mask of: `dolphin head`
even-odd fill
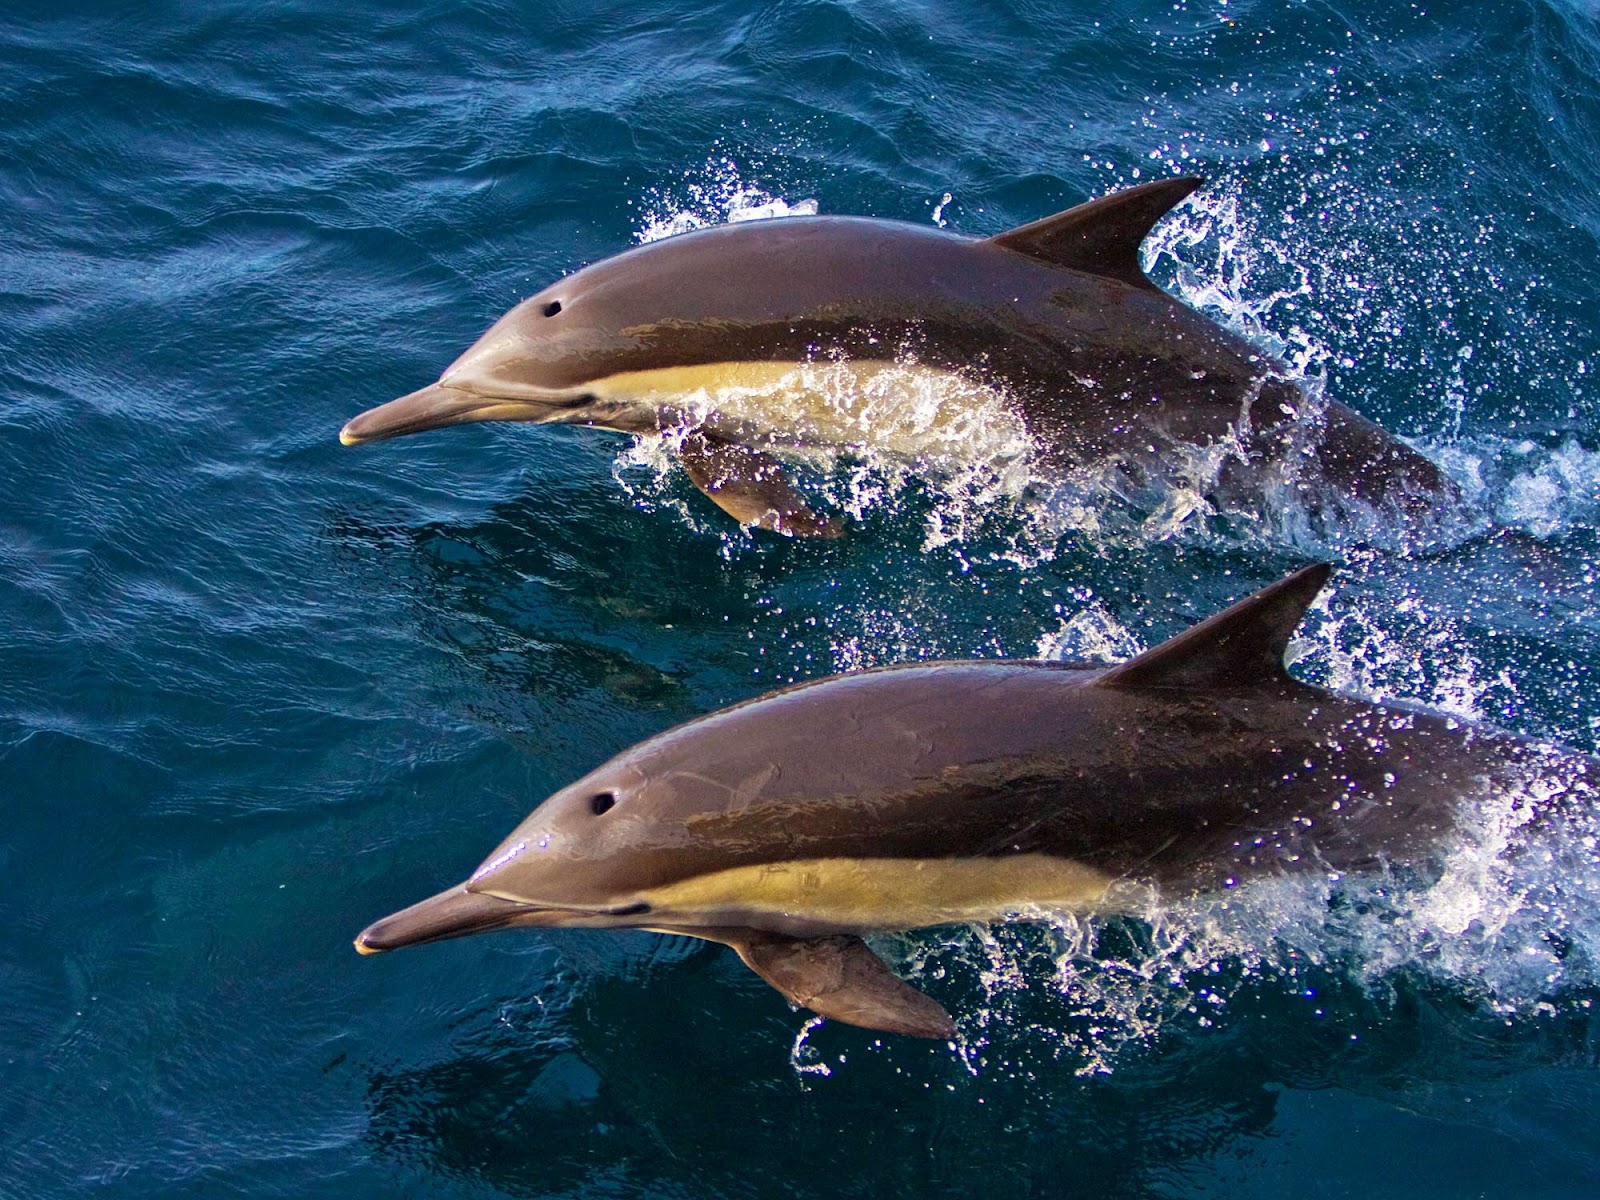
[[[771,298],[749,282],[772,275],[771,263],[790,242],[805,241],[807,218],[765,223],[801,226],[775,238],[769,228],[753,236],[746,225],[697,231],[636,248],[573,273],[513,307],[447,369],[436,383],[358,415],[342,428],[339,439],[348,446],[463,423],[501,421],[595,425],[631,432],[646,431],[629,404],[603,384],[634,372],[697,366],[736,354],[737,329],[770,319]]]
[[[605,362],[617,339],[617,330],[598,326],[584,314],[603,305],[579,304],[576,297],[584,291],[581,278],[574,277],[547,288],[510,310],[444,372],[437,382],[356,416],[339,431],[342,444],[351,445],[459,424],[490,421],[516,421],[536,423],[598,423],[600,403],[587,384],[594,378],[610,373]]]
[[[513,926],[624,927],[713,923],[716,911],[683,912],[683,886],[725,870],[813,854],[859,853],[860,845],[900,828],[898,809],[872,799],[899,788],[902,775],[926,750],[891,728],[878,737],[858,732],[872,697],[856,697],[857,679],[834,682],[835,702],[811,703],[814,685],[799,685],[756,705],[738,705],[664,731],[614,757],[537,805],[461,885],[374,924],[358,937],[357,949],[370,952]],[[857,753],[846,758],[817,754],[816,745],[838,745],[856,731]]]
[[[510,927],[635,927],[648,924],[652,906],[644,894],[652,887],[674,883],[705,869],[708,858],[686,833],[685,812],[718,810],[726,804],[728,789],[711,779],[654,774],[633,756],[623,755],[549,797],[506,837],[464,883],[372,924],[356,938],[356,948],[364,954]]]

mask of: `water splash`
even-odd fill
[[[1332,354],[1313,332],[1279,319],[1313,291],[1312,272],[1294,257],[1301,246],[1260,236],[1259,222],[1225,186],[1193,198],[1146,241],[1145,264],[1177,294],[1282,361],[1282,374],[1305,395],[1295,420],[1305,455],[1292,446],[1278,465],[1262,470],[1262,494],[1225,499],[1218,481],[1243,451],[1236,431],[1203,445],[1174,446],[1158,472],[1111,461],[1084,465],[1063,479],[1034,472],[1034,450],[1008,404],[988,388],[917,368],[914,352],[894,349],[895,371],[878,372],[870,384],[848,362],[810,362],[779,383],[781,420],[772,420],[772,398],[765,389],[726,389],[691,400],[692,410],[761,409],[762,425],[777,426],[790,419],[830,451],[818,454],[794,444],[779,449],[800,458],[827,501],[858,521],[877,509],[898,513],[907,487],[931,478],[936,501],[924,517],[926,549],[956,553],[998,529],[1009,543],[999,556],[1029,566],[1047,561],[1063,536],[1086,536],[1114,546],[1146,546],[1160,542],[1255,549],[1292,546],[1312,555],[1340,554],[1359,545],[1404,551],[1457,542],[1483,529],[1474,512],[1436,512],[1423,519],[1307,488],[1300,462],[1311,462]],[[748,178],[734,157],[720,153],[646,197],[640,242],[723,222],[816,211],[815,200],[791,201]],[[673,506],[661,446],[637,446],[619,460],[617,473],[642,507]],[[1241,408],[1240,429],[1252,419],[1248,402]]]
[[[1387,596],[1379,613],[1348,603],[1335,614],[1326,595],[1315,601],[1290,646],[1287,659],[1298,673],[1335,692],[1386,705],[1421,706],[1475,723],[1489,719],[1491,693],[1502,689],[1514,695],[1514,683],[1506,676],[1485,677],[1454,620],[1429,614],[1418,595]]]
[[[637,243],[643,244],[710,226],[776,217],[817,215],[818,203],[814,198],[789,201],[744,178],[737,160],[725,153],[715,153],[699,166],[685,171],[679,183],[649,190],[641,205],[642,225],[634,232]]]
[[[640,507],[674,505],[673,451],[686,429],[716,413],[723,421],[744,422],[806,477],[808,491],[829,509],[863,522],[878,507],[893,507],[913,484],[926,484],[938,500],[926,517],[925,550],[963,543],[988,511],[1020,505],[1032,483],[1035,446],[1015,408],[996,390],[955,374],[924,369],[909,350],[887,349],[885,359],[875,363],[817,360],[774,371],[756,371],[762,379],[733,380],[673,399],[687,420],[682,428],[640,438],[617,459],[614,475]]]
[[[1403,434],[1459,483],[1470,505],[1460,519],[1420,540],[1396,536],[1406,523],[1392,514],[1350,514],[1342,531],[1304,526],[1290,502],[1267,514],[1280,544],[1338,552],[1358,542],[1391,550],[1434,549],[1505,527],[1548,539],[1600,518],[1600,490],[1586,433],[1574,431],[1590,404],[1592,341],[1567,297],[1528,263],[1515,231],[1501,231],[1491,196],[1455,172],[1456,151],[1431,159],[1413,142],[1393,141],[1389,113],[1353,96],[1349,83],[1332,71],[1305,79],[1307,98],[1326,93],[1297,117],[1260,109],[1246,81],[1231,86],[1247,125],[1271,131],[1259,144],[1235,134],[1216,137],[1183,128],[1158,96],[1143,121],[1153,137],[1143,171],[1192,172],[1197,161],[1233,162],[1156,229],[1143,248],[1144,265],[1161,286],[1278,357],[1315,402],[1330,395]],[[1137,181],[1140,167],[1084,155],[1112,188]],[[1415,131],[1453,148],[1449,130]],[[1375,155],[1394,154],[1374,179]]]
[[[1441,453],[1439,441],[1411,441],[1460,485],[1466,504],[1419,512],[1372,505],[1352,498],[1305,490],[1299,465],[1316,461],[1317,424],[1331,397],[1335,372],[1357,365],[1336,346],[1312,302],[1329,284],[1328,248],[1308,245],[1292,212],[1280,214],[1281,228],[1273,228],[1257,211],[1244,208],[1239,184],[1223,179],[1192,196],[1152,232],[1142,247],[1142,267],[1174,295],[1269,353],[1281,364],[1280,374],[1303,394],[1289,450],[1266,472],[1260,502],[1230,510],[1208,501],[1227,446],[1196,447],[1178,454],[1170,495],[1145,501],[1153,515],[1141,528],[1149,536],[1245,547],[1290,546],[1312,555],[1342,555],[1362,546],[1403,553],[1454,545],[1485,532],[1489,520],[1467,462]],[[1373,283],[1347,271],[1342,282],[1361,297],[1362,312],[1371,315]],[[1341,264],[1360,256],[1347,246],[1331,256]],[[1375,314],[1374,326],[1387,329],[1391,319]]]
[[[1091,600],[1070,617],[1061,618],[1059,630],[1041,635],[1036,646],[1036,657],[1047,661],[1109,664],[1135,657],[1143,648],[1137,638],[1100,603]]]
[[[1284,328],[1274,315],[1312,293],[1310,271],[1289,246],[1263,237],[1255,221],[1242,212],[1239,197],[1225,186],[1214,186],[1193,194],[1170,218],[1159,223],[1141,246],[1141,266],[1183,301],[1264,349],[1287,366],[1287,374],[1320,395],[1325,366],[1332,354],[1321,341],[1296,324]]]
[[[790,1054],[790,1067],[798,1076],[813,1075],[825,1077],[832,1075],[833,1070],[822,1058],[821,1052],[809,1042],[811,1034],[824,1024],[824,1017],[814,1016],[805,1021],[796,1035]],[[839,1062],[844,1062],[845,1058],[841,1054]]]
[[[1083,1075],[1108,1074],[1168,1037],[1227,1024],[1235,1006],[1275,993],[1282,1003],[1318,1005],[1323,991],[1352,991],[1381,1012],[1399,986],[1442,986],[1490,1021],[1533,1019],[1589,1005],[1600,980],[1600,820],[1586,764],[1552,751],[1520,781],[1468,799],[1456,840],[1433,864],[1420,869],[1387,869],[1356,876],[1308,874],[1261,879],[1227,893],[1150,909],[1134,918],[1058,917],[1032,925],[984,926],[883,940],[883,950],[909,977],[940,990],[953,978],[972,980],[981,997],[958,1017],[967,1059],[980,1050],[1001,1061],[1037,1048]]]

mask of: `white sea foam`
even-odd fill
[[[816,199],[786,200],[743,178],[739,165],[731,156],[718,153],[708,158],[705,163],[686,172],[678,183],[648,191],[641,207],[643,222],[635,238],[641,244],[715,225],[777,217],[815,215],[819,208]]]
[[[791,398],[806,396],[796,421],[801,429],[823,417],[836,436],[818,440],[839,452],[809,455],[810,486],[841,511],[859,520],[875,508],[897,509],[910,483],[931,482],[935,503],[924,515],[926,547],[960,555],[972,539],[998,531],[1011,543],[1000,555],[1026,565],[1049,559],[1059,538],[1070,534],[1124,547],[1164,542],[1256,548],[1294,546],[1309,554],[1341,554],[1358,545],[1400,550],[1454,543],[1483,530],[1482,509],[1405,516],[1303,486],[1299,457],[1291,451],[1276,468],[1264,471],[1261,494],[1228,499],[1218,480],[1242,449],[1231,434],[1206,445],[1174,448],[1157,473],[1114,462],[1091,463],[1062,477],[1035,471],[1036,456],[1005,399],[956,377],[918,370],[914,355],[904,346],[894,352],[901,371],[880,373],[869,387],[845,363],[813,362],[784,384]],[[1269,237],[1228,186],[1199,192],[1145,242],[1145,263],[1175,294],[1274,355],[1305,396],[1299,420],[1309,447],[1325,400],[1327,369],[1334,353],[1316,329],[1286,320],[1322,282],[1298,256],[1306,249],[1294,239]],[[649,192],[642,203],[641,243],[719,223],[817,212],[815,199],[791,201],[747,177],[731,155],[716,153],[677,182]],[[659,446],[639,446],[623,455],[617,470],[640,505],[674,504],[666,477],[670,461]],[[1520,510],[1561,502],[1549,492],[1572,483],[1568,476],[1527,480],[1502,504]],[[1471,472],[1484,465],[1469,455],[1442,453],[1443,464],[1473,497],[1479,490]],[[735,393],[701,397],[701,408],[768,406],[768,398]]]
[[[1130,1054],[1178,1031],[1224,1023],[1241,995],[1266,989],[1314,1007],[1320,987],[1353,988],[1381,1007],[1401,983],[1444,986],[1492,1019],[1531,1019],[1588,1004],[1600,980],[1600,823],[1593,783],[1581,767],[1553,756],[1520,783],[1469,799],[1457,839],[1430,868],[1341,877],[1314,873],[1273,877],[1129,918],[1059,917],[1030,926],[987,926],[887,939],[880,946],[908,975],[936,989],[951,975],[978,980],[983,1003],[957,1017],[965,1054],[1038,1045],[1082,1074],[1111,1073]]]
[[[1520,530],[1542,540],[1557,537],[1577,526],[1593,527],[1600,522],[1600,452],[1590,451],[1569,436],[1553,446],[1524,439],[1481,437],[1453,443],[1442,442],[1427,451],[1460,481],[1480,508],[1491,514],[1497,527]]]
[[[1600,827],[1588,778],[1553,764],[1521,784],[1471,800],[1459,837],[1430,869],[1334,879],[1314,874],[1271,879],[1124,920],[1058,918],[1041,925],[921,933],[881,944],[915,978],[974,971],[987,1000],[961,1018],[964,1055],[993,1042],[1033,1040],[1087,1073],[1115,1070],[1123,1054],[1173,1031],[1224,1021],[1243,990],[1267,987],[1316,1005],[1315,988],[1334,978],[1381,1001],[1403,976],[1445,985],[1489,1014],[1536,1015],[1585,1000],[1600,979]],[[1312,553],[1337,553],[1353,544],[1410,548],[1393,514],[1346,507],[1333,528],[1305,508],[1291,475],[1268,488],[1264,508],[1231,512],[1217,502],[1213,484],[1234,448],[1224,441],[1180,455],[1163,478],[1143,482],[1104,464],[1048,486],[1034,476],[1022,433],[996,409],[936,389],[907,355],[902,370],[866,379],[835,362],[807,363],[785,385],[795,398],[794,424],[824,420],[838,433],[836,450],[798,454],[797,468],[822,502],[863,521],[876,508],[899,505],[914,480],[933,505],[926,514],[925,547],[959,555],[996,520],[1017,522],[1009,556],[1036,566],[1064,533],[1123,547],[1173,540],[1227,549],[1296,546]],[[1307,415],[1315,416],[1332,365],[1349,365],[1305,302],[1329,285],[1329,266],[1309,267],[1304,242],[1263,226],[1224,181],[1189,201],[1147,241],[1146,264],[1176,294],[1276,356],[1307,394]],[[1337,690],[1377,700],[1416,700],[1466,719],[1481,719],[1517,693],[1514,679],[1477,663],[1454,627],[1404,597],[1379,612],[1318,604],[1290,650],[1301,671]],[[1448,404],[1418,444],[1460,484],[1479,517],[1453,529],[1458,538],[1497,524],[1547,539],[1600,517],[1600,456],[1571,439],[1539,442],[1459,435],[1460,416],[1479,357],[1464,345],[1449,357],[1441,388]],[[718,157],[682,186],[650,197],[640,241],[721,221],[816,210],[745,181],[733,161]],[[852,669],[925,656],[924,619],[915,612],[865,607],[834,611],[826,667]],[[1136,653],[1139,641],[1093,594],[1083,593],[1038,640],[1040,657],[1104,663]],[[640,505],[674,505],[691,521],[670,471],[670,441],[647,438],[619,458],[617,472]],[[1384,353],[1400,322],[1364,279],[1350,275],[1367,332],[1358,350]],[[807,1026],[795,1043],[796,1070],[824,1074]],[[718,517],[704,522],[732,554],[742,540]],[[1058,1001],[1041,1020],[1036,1005],[1041,988]]]

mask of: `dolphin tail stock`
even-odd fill
[[[780,463],[766,453],[721,437],[701,426],[690,430],[682,440],[677,454],[695,487],[741,524],[793,536],[833,538],[845,532],[839,518],[827,518],[812,510],[788,480]]]
[[[743,962],[793,1004],[832,1020],[871,1030],[946,1040],[956,1037],[955,1020],[942,1005],[895,975],[859,936],[845,935],[800,938],[744,928],[688,928],[671,930],[727,945],[736,951]]]
[[[1337,402],[1329,402],[1317,418],[1320,429],[1316,461],[1322,482],[1341,494],[1377,507],[1389,506],[1408,517],[1420,518],[1465,505],[1462,490],[1438,465],[1361,414]]]

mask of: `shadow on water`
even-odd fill
[[[1481,1102],[1508,1078],[1600,1062],[1600,1023],[1582,1002],[1516,1028],[1444,988],[1402,974],[1374,992],[1328,972],[1241,978],[1237,964],[1217,964],[1230,1001],[1201,1028],[1177,1019],[1142,1044],[1123,1047],[1109,1074],[1085,1073],[1081,1044],[1093,1031],[1073,1027],[1066,999],[1039,978],[1009,999],[1008,1027],[992,1027],[961,1051],[825,1024],[791,1061],[801,1021],[722,950],[655,956],[638,948],[625,965],[589,979],[558,1019],[529,1000],[469,1018],[443,1061],[369,1075],[369,1142],[383,1158],[513,1195],[590,1195],[639,1190],[734,1196],[797,1194],[824,1178],[843,1195],[1179,1195],[1229,1162],[1271,1156],[1280,1102],[1333,1090],[1338,1104],[1446,1126],[1446,1140],[1498,1145],[1515,1130]],[[940,994],[961,1012],[992,1000],[967,966],[956,960]],[[1406,1163],[1387,1169],[1391,1187],[1407,1178]],[[1205,1002],[1203,989],[1186,997],[1189,1007]]]
[[[1129,1091],[1074,1079],[1066,1070],[969,1073],[962,1061],[941,1047],[830,1028],[821,1039],[835,1058],[833,1077],[799,1075],[786,1062],[799,1020],[724,955],[708,954],[647,978],[596,980],[576,1004],[564,1037],[533,1045],[516,1032],[479,1026],[449,1062],[371,1079],[372,1139],[382,1152],[516,1195],[591,1194],[617,1188],[693,1187],[697,1194],[746,1195],[786,1194],[822,1173],[848,1172],[834,1182],[850,1194],[969,1194],[981,1182],[998,1194],[1025,1194],[1037,1179],[1081,1179],[1088,1185],[1137,1180],[1154,1162],[1209,1153],[1226,1136],[1262,1130],[1271,1120],[1272,1096],[1245,1074],[1217,1081],[1202,1119],[1174,1128],[1170,1112],[1154,1123]],[[1087,1091],[1101,1092],[1091,1128],[1072,1128]],[[1143,1144],[1148,1158],[1130,1161],[1127,1148]]]
[[[1093,599],[1122,621],[1182,623],[1240,595],[1230,575],[1267,582],[1307,559],[1294,551],[1268,552],[1240,539],[1112,538],[1064,524],[1032,503],[1006,502],[959,512],[960,530],[951,531],[952,504],[939,485],[914,477],[884,480],[849,463],[805,480],[834,503],[853,486],[879,490],[883,496],[847,518],[847,534],[836,540],[793,539],[741,530],[691,488],[675,468],[645,485],[618,479],[609,455],[619,444],[598,434],[519,430],[504,436],[508,444],[537,443],[538,472],[473,512],[454,502],[443,519],[425,509],[407,521],[344,508],[329,521],[331,537],[363,571],[374,570],[408,596],[416,623],[432,643],[504,691],[568,701],[588,693],[608,692],[620,703],[667,708],[724,704],[759,688],[849,668],[910,659],[1036,654],[1042,633]],[[1169,581],[1175,573],[1221,579],[1215,589],[1178,594]]]
[[[1363,634],[1356,678],[1343,678],[1312,657],[1299,670],[1309,682],[1458,708],[1463,686],[1484,719],[1586,745],[1593,739],[1592,706],[1578,676],[1593,647],[1583,623],[1556,618],[1583,608],[1593,538],[1581,527],[1552,540],[1505,528],[1424,556],[1373,551],[1311,555],[1254,544],[1236,532],[1181,537],[1113,536],[1067,526],[1041,531],[1035,509],[1002,503],[975,515],[960,538],[932,545],[929,531],[950,513],[947,495],[915,478],[852,518],[844,538],[798,540],[739,530],[673,471],[641,492],[620,484],[610,455],[619,443],[588,431],[515,430],[490,442],[492,467],[507,450],[536,457],[508,495],[442,505],[434,494],[401,520],[345,507],[328,520],[329,534],[357,575],[349,589],[398,597],[406,626],[442,655],[451,710],[468,714],[526,749],[564,745],[563,728],[604,728],[610,746],[774,686],[859,667],[934,658],[1059,656],[1103,661],[1132,654],[1315,557],[1343,559],[1330,596],[1335,615],[1358,609],[1343,635]],[[1563,719],[1546,728],[1527,728],[1520,675],[1534,692],[1549,690]],[[1436,645],[1444,653],[1418,658],[1412,644]],[[854,469],[846,466],[821,483],[837,487]],[[1541,586],[1521,586],[1531,570]]]
[[[559,721],[587,725],[629,714],[637,730],[661,724],[660,713],[680,718],[699,707],[692,688],[708,634],[738,598],[714,572],[706,571],[706,587],[689,587],[674,543],[682,530],[656,528],[607,510],[623,506],[594,490],[564,483],[488,506],[483,513],[407,521],[346,510],[333,516],[328,531],[365,588],[381,575],[381,586],[403,597],[403,620],[443,655],[460,695],[459,706],[514,741]]]

